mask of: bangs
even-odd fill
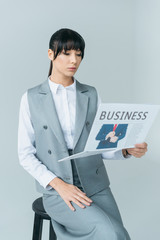
[[[65,40],[61,40],[55,45],[57,45],[55,51],[55,56],[56,58],[58,54],[60,54],[64,49],[65,53],[67,50],[80,50],[82,55],[82,59],[83,57],[84,50],[81,42],[74,39],[63,39]]]
[[[59,47],[60,49],[60,51],[64,49],[65,51],[73,49],[76,50],[81,50],[82,52],[81,47],[81,45],[79,41],[69,40],[66,42],[60,43]]]

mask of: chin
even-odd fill
[[[75,73],[70,73],[68,74],[64,75],[68,77],[73,77]]]

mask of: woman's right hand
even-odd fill
[[[79,207],[84,208],[86,207],[82,204],[87,204],[85,205],[90,206],[92,200],[86,196],[86,193],[82,192],[77,186],[70,184],[67,183],[60,179],[60,178],[57,177],[53,179],[49,184],[51,186],[57,191],[62,198],[72,211],[75,211],[75,208],[72,206],[71,201],[78,205]]]

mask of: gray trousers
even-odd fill
[[[46,211],[51,218],[53,226],[57,236],[58,240],[99,240],[130,240],[128,233],[124,227],[122,221],[117,205],[111,191],[109,187],[89,197],[93,200],[90,206],[85,206],[87,207],[83,209],[76,205],[75,203],[71,202],[74,207],[77,211],[72,211],[64,201],[60,195],[53,195],[43,194],[43,201],[44,207]],[[74,185],[78,186],[83,192],[83,189],[79,180],[75,165],[74,160],[71,160],[74,179]]]

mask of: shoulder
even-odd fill
[[[40,83],[42,84],[39,84],[33,87],[29,88],[28,87],[27,93],[38,93],[44,83]]]
[[[40,84],[37,85],[33,87],[28,89],[27,92],[29,94],[27,94],[29,102],[31,100],[38,101],[39,97],[40,97],[44,94],[48,94],[46,93],[50,92],[50,88],[49,86],[48,79],[46,80]]]

